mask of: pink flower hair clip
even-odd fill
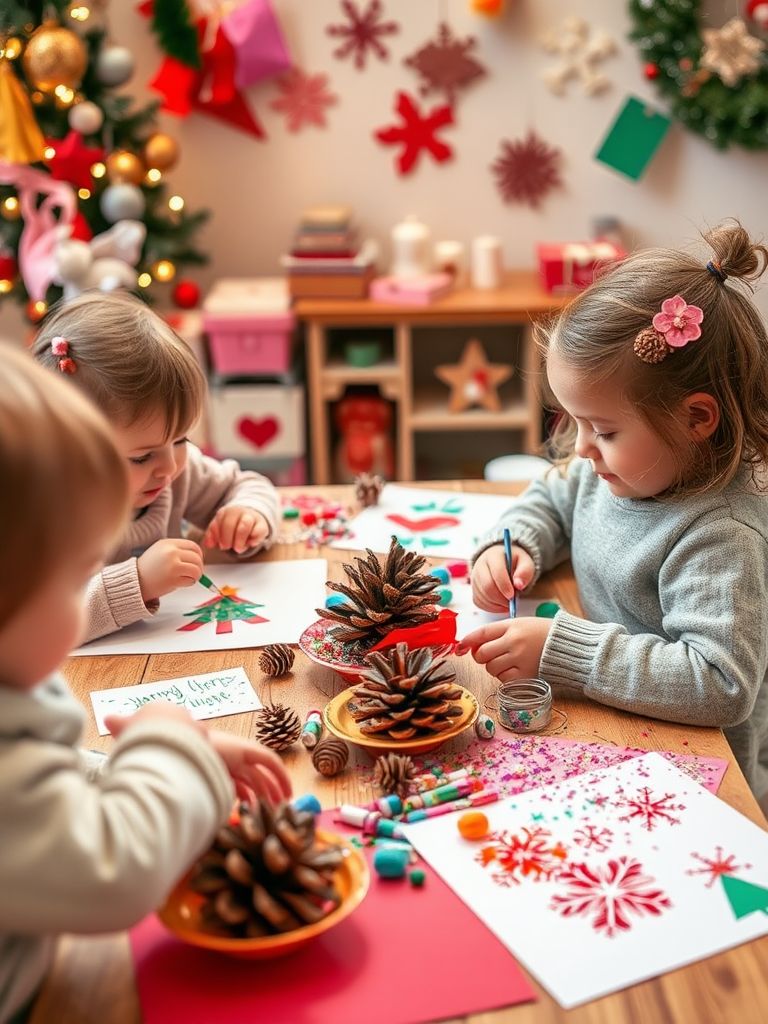
[[[60,372],[67,374],[74,374],[77,369],[76,363],[69,353],[70,346],[67,340],[61,336],[56,336],[52,338],[51,347],[52,354],[57,358],[57,362]]]
[[[659,363],[675,349],[685,347],[688,343],[701,337],[701,325],[704,314],[700,307],[687,304],[682,296],[676,295],[663,301],[661,311],[653,316],[652,327],[642,329],[636,337],[633,346],[634,353],[643,361],[650,364]]]

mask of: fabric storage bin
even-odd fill
[[[204,303],[203,325],[208,335],[211,360],[214,373],[230,376],[285,374],[290,369],[292,358],[292,344],[295,319],[289,307],[290,300],[284,279],[278,278],[258,279],[224,279],[216,284]]]
[[[211,440],[214,451],[221,457],[233,457],[237,459],[273,459],[303,455],[305,450],[304,409],[304,388],[298,385],[248,384],[227,384],[212,387],[210,408],[211,420]]]

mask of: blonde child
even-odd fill
[[[289,783],[278,757],[256,744],[200,727],[180,708],[156,703],[127,719],[113,717],[108,723],[117,740],[109,757],[94,763],[76,745],[84,714],[54,670],[78,639],[83,623],[83,589],[124,524],[129,505],[127,472],[104,419],[78,392],[36,365],[27,354],[0,344],[0,606],[0,1021],[10,1020],[31,1001],[50,964],[56,933],[110,931],[127,927],[160,904],[171,886],[210,841],[231,808],[235,786],[278,800],[289,794]]]
[[[768,791],[768,503],[761,481],[768,455],[768,340],[762,319],[739,281],[753,281],[765,270],[768,250],[753,244],[739,224],[716,228],[704,236],[714,253],[708,263],[676,251],[656,249],[637,253],[574,300],[541,335],[548,381],[560,418],[554,433],[563,453],[573,457],[565,472],[534,482],[481,544],[471,573],[475,602],[485,610],[504,611],[513,592],[501,544],[504,526],[512,532],[514,588],[521,591],[570,554],[586,619],[561,611],[554,620],[523,618],[486,625],[464,638],[463,646],[499,680],[537,676],[573,688],[600,702],[651,717],[693,725],[723,727],[743,770],[758,795]]]
[[[219,462],[202,454],[185,436],[202,412],[206,383],[195,356],[164,321],[141,301],[127,294],[89,292],[54,309],[33,343],[36,359],[80,387],[110,419],[129,472],[133,518],[107,554],[107,565],[91,581],[88,588],[86,642],[152,615],[159,608],[159,599],[177,588],[196,584],[204,568],[202,547],[184,535],[187,523],[204,530],[202,545],[249,555],[272,540],[277,526],[278,500],[271,482],[258,474],[241,470],[235,461]]]

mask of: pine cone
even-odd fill
[[[359,728],[366,735],[387,736],[395,740],[405,740],[414,737],[444,732],[451,728],[454,719],[463,715],[460,703],[462,688],[451,685],[456,676],[453,669],[443,658],[435,661],[430,648],[422,648],[409,652],[406,643],[398,643],[394,649],[369,654],[367,660],[370,667],[363,674],[363,683],[354,689],[355,702],[350,702],[348,709],[355,720],[362,723]]]
[[[288,644],[272,644],[265,647],[259,659],[259,668],[269,677],[281,676],[289,671],[294,663],[295,653]]]
[[[301,731],[301,722],[296,713],[291,709],[277,703],[266,705],[256,713],[256,739],[265,745],[279,751],[284,749],[292,744],[299,738]]]
[[[374,475],[364,472],[355,477],[354,482],[354,492],[357,503],[363,508],[374,506],[378,504],[379,498],[384,485],[384,479],[378,475]]]
[[[637,334],[633,346],[633,351],[638,358],[649,364],[657,364],[666,358],[672,351],[663,335],[654,328],[650,327],[642,330]]]
[[[437,606],[439,602],[435,592],[440,583],[436,578],[422,571],[427,559],[413,552],[407,552],[393,536],[385,564],[381,565],[375,553],[368,548],[366,558],[355,558],[357,566],[343,565],[350,584],[328,583],[329,589],[342,594],[348,599],[345,604],[315,609],[322,618],[330,619],[340,624],[331,630],[333,637],[344,643],[365,639],[372,645],[395,628],[415,626],[433,620],[438,614]]]
[[[335,738],[327,738],[319,742],[312,753],[312,761],[314,766],[319,773],[327,777],[331,777],[340,773],[346,766],[349,755],[349,749],[343,741]]]
[[[374,768],[374,781],[382,790],[385,795],[394,793],[404,800],[409,792],[411,780],[414,776],[415,766],[410,756],[391,752],[377,758]]]
[[[341,897],[334,884],[334,874],[344,858],[340,848],[319,843],[316,838],[314,814],[297,811],[286,802],[274,809],[261,800],[255,807],[241,806],[239,824],[225,826],[219,831],[212,847],[194,866],[190,879],[190,888],[206,897],[200,913],[205,930],[234,937],[255,937],[290,931],[321,919],[339,904]]]

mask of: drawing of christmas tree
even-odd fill
[[[194,617],[192,621],[178,628],[178,631],[192,631],[215,621],[217,634],[231,633],[233,621],[243,621],[250,624],[257,624],[269,621],[256,613],[256,609],[264,607],[264,604],[257,604],[239,596],[236,588],[225,586],[219,588],[218,596],[197,606],[192,611],[185,613],[185,617]]]

